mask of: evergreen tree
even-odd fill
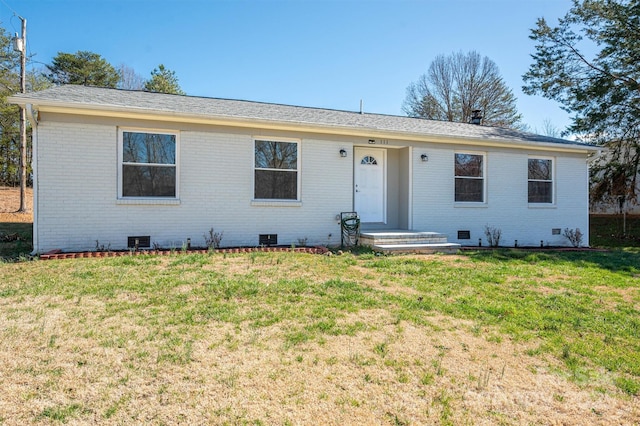
[[[185,93],[180,87],[178,83],[178,79],[174,72],[166,68],[161,64],[151,72],[151,79],[146,82],[144,86],[144,90],[151,92],[184,95]]]
[[[574,0],[572,7],[556,26],[551,26],[541,17],[529,36],[538,43],[529,70],[523,77],[525,84],[523,90],[529,94],[540,94],[561,103],[565,110],[573,114],[572,123],[567,131],[577,135],[582,140],[608,148],[608,152],[597,159],[591,166],[591,202],[623,203],[627,201],[637,202],[639,192],[638,177],[640,162],[640,0]]]
[[[51,65],[46,66],[49,71],[47,76],[52,83],[57,85],[68,84],[111,88],[115,88],[120,80],[120,75],[114,67],[98,54],[87,51],[79,51],[75,54],[60,52],[53,59]]]

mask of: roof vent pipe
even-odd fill
[[[361,98],[360,103],[360,114],[363,114],[363,101]]]
[[[477,109],[472,111],[471,121],[470,122],[471,124],[480,125],[483,117],[482,116],[482,111],[479,109]]]

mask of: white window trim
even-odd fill
[[[302,146],[301,139],[266,136],[252,136],[252,168],[251,191],[252,197],[251,202],[251,206],[275,207],[297,207],[302,205],[301,193],[301,170],[302,159],[301,150]],[[255,145],[256,141],[282,142],[287,143],[297,143],[296,174],[297,180],[296,184],[297,194],[297,199],[271,199],[255,198],[255,174],[256,170],[269,170],[282,171],[282,169],[274,169],[256,168],[255,157]],[[291,173],[295,169],[288,169]]]
[[[172,205],[179,204],[180,178],[180,135],[179,131],[150,128],[118,127],[118,134],[117,191],[117,204],[127,205],[128,204],[155,204]],[[123,132],[149,133],[173,135],[176,141],[175,154],[175,166],[176,172],[175,193],[175,197],[140,197],[122,196],[122,190],[123,178],[122,174],[123,164]]]
[[[487,152],[460,150],[454,151],[453,166],[453,177],[454,181],[453,190],[454,207],[487,207],[488,201],[487,167],[488,157]],[[455,178],[467,178],[469,177],[458,177],[455,173],[455,157],[457,154],[478,155],[483,156],[482,167],[483,193],[483,201],[455,201]],[[468,178],[470,179],[477,179],[479,178]]]
[[[554,157],[545,156],[529,155],[527,159],[527,166],[526,170],[527,182],[527,200],[529,208],[556,208],[556,158]],[[528,202],[528,184],[530,181],[545,182],[549,182],[545,180],[528,179],[528,160],[551,160],[551,185],[552,195],[550,203],[538,202],[540,203],[534,203]]]

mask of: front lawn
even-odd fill
[[[609,252],[523,252],[511,250],[468,252],[461,256],[376,256],[371,253],[324,256],[292,253],[194,254],[0,263],[0,421],[7,424],[81,422],[168,424],[548,424],[634,424],[640,413],[640,250],[628,249]]]

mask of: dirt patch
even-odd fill
[[[20,206],[20,189],[18,188],[4,187],[0,186],[0,222],[11,223],[27,223],[33,221],[33,190],[30,188],[27,189],[26,198],[28,213],[16,213]]]

